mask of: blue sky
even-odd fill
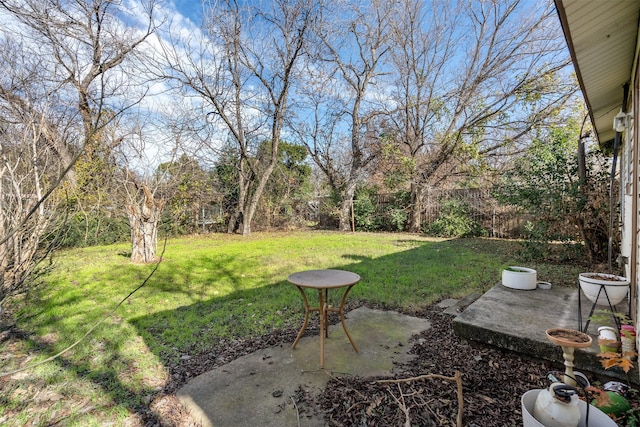
[[[200,21],[202,13],[202,0],[173,0],[176,10],[186,17],[193,21],[194,23],[198,24]]]

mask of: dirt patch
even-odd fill
[[[615,282],[626,282],[627,280],[614,275],[609,274],[589,273],[583,273],[583,277],[589,278],[591,279],[604,281]]]

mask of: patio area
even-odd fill
[[[550,328],[558,328],[580,329],[578,284],[575,288],[552,286],[552,289],[518,290],[497,284],[458,314],[454,320],[454,329],[458,335],[470,340],[482,342],[502,349],[519,353],[535,358],[559,362],[563,362],[562,352],[561,348],[551,343],[545,335],[545,331]],[[605,325],[592,320],[586,332],[593,338],[592,346],[584,349],[576,349],[574,362],[576,370],[627,381],[627,375],[618,368],[604,370],[597,355],[600,351],[597,342],[598,326]],[[581,300],[582,321],[586,323],[592,304],[582,293]],[[628,380],[639,383],[637,366],[629,373]],[[615,307],[616,312],[625,313],[629,310],[626,300]],[[605,319],[604,306],[597,306],[595,313]],[[606,318],[610,323],[614,320]]]
[[[301,389],[312,395],[319,395],[333,376],[389,376],[393,374],[395,364],[406,362],[414,356],[408,353],[411,347],[409,341],[412,336],[431,327],[428,320],[404,315],[398,313],[360,307],[347,313],[346,323],[359,351],[354,351],[340,324],[329,326],[330,333],[325,345],[325,369],[320,368],[319,347],[318,335],[303,336],[293,350],[289,344],[267,348],[239,358],[225,365],[194,378],[178,391],[177,397],[187,409],[196,423],[204,427],[219,426],[271,426],[275,427],[303,425],[307,427],[325,426],[323,415],[311,408],[292,403]],[[310,321],[318,321],[316,316]]]
[[[288,345],[282,345],[258,351],[194,378],[178,391],[177,396],[196,422],[204,426],[222,425],[251,426],[258,420],[265,426],[299,425],[312,426],[325,426],[323,415],[312,408],[294,405],[295,398],[301,389],[313,395],[319,395],[331,377],[349,375],[366,377],[393,375],[396,364],[406,362],[415,356],[409,353],[411,337],[432,328],[428,320],[391,312],[361,307],[347,312],[347,324],[360,351],[355,353],[340,324],[332,325],[326,345],[326,365],[324,369],[319,368],[319,339],[317,335],[303,336],[295,350]],[[578,288],[554,287],[548,290],[537,289],[530,291],[515,290],[497,284],[482,295],[470,296],[461,300],[448,299],[440,302],[439,309],[453,319],[453,328],[458,335],[470,341],[475,341],[529,358],[563,363],[562,350],[547,339],[545,329],[557,327],[579,329]],[[605,372],[598,357],[597,334],[598,323],[592,322],[588,331],[594,341],[590,348],[575,350],[575,369],[584,373],[591,379],[633,381],[638,379],[637,367],[627,376],[617,368]],[[582,295],[582,318],[586,320],[592,305]],[[627,310],[626,303],[615,308],[621,313]]]

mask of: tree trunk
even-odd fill
[[[355,183],[347,184],[346,190],[344,190],[341,202],[341,207],[339,215],[339,231],[352,231],[351,222],[351,210],[353,205],[353,201],[356,187]],[[355,223],[354,226],[355,229]]]
[[[242,221],[240,221],[242,214],[238,207],[236,208],[231,215],[228,222],[227,227],[227,233],[232,234],[238,232],[242,233]]]
[[[148,187],[143,185],[144,199],[141,206],[131,203],[127,208],[131,231],[132,250],[131,257],[131,262],[139,264],[155,262],[157,260],[156,256],[157,238],[157,226],[160,219],[163,205],[163,201],[156,201]]]
[[[423,191],[423,187],[418,183],[411,183],[411,194],[409,228],[409,232],[420,232],[422,227]]]

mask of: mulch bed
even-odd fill
[[[545,387],[545,377],[552,368],[548,362],[526,359],[515,354],[466,342],[454,333],[450,317],[442,314],[439,309],[431,309],[419,314],[432,322],[431,328],[415,337],[411,352],[417,356],[412,362],[402,367],[397,379],[419,377],[430,373],[453,378],[460,371],[462,379],[463,413],[463,426],[501,427],[521,425],[521,411],[520,396],[528,390]],[[320,401],[321,408],[326,411],[328,424],[332,426],[358,425],[373,426],[455,426],[458,408],[458,394],[455,382],[438,378],[419,379],[400,383],[385,383],[375,382],[370,379],[348,379],[342,378],[330,382]]]

